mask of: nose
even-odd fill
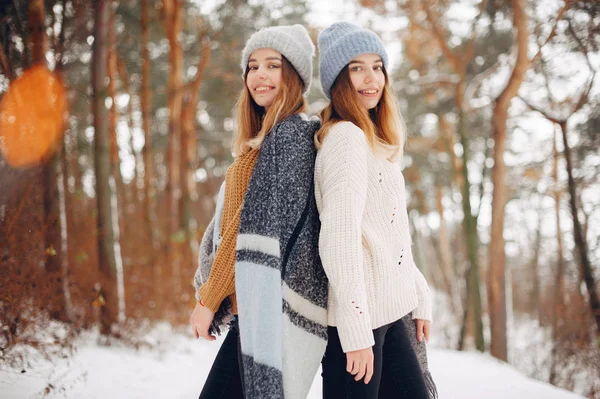
[[[371,83],[374,79],[374,72],[371,68],[367,68],[366,71],[364,81],[366,84]]]
[[[263,67],[259,66],[257,70],[257,78],[262,79],[262,80],[266,79],[266,71]]]

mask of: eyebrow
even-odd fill
[[[274,60],[281,61],[282,59],[278,57],[268,57],[264,60],[271,61],[269,60]],[[253,62],[257,62],[257,60],[252,58],[253,59],[249,59],[248,63]]]
[[[365,62],[363,61],[358,60],[354,60],[349,63],[350,64],[365,64]],[[374,61],[374,63],[383,62],[381,58],[377,59],[379,60]]]

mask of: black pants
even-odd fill
[[[374,374],[369,384],[365,384],[363,379],[357,382],[351,374],[346,371],[346,355],[342,349],[337,328],[329,326],[328,331],[328,342],[325,355],[322,362],[323,390],[323,399],[348,399],[352,398],[369,399],[428,399],[429,397],[421,369],[402,321],[402,319],[374,330],[375,343],[373,347],[374,357]]]
[[[244,399],[243,386],[243,382],[242,361],[240,345],[239,330],[237,322],[234,322],[227,335],[216,357],[203,388],[198,399]]]

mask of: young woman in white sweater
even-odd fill
[[[412,254],[407,211],[405,185],[399,164],[404,144],[404,125],[392,96],[386,69],[388,57],[381,41],[375,33],[342,21],[332,25],[319,34],[320,77],[324,93],[332,102],[321,112],[322,126],[315,136],[318,153],[315,168],[315,194],[321,222],[319,245],[320,256],[330,284],[328,306],[328,343],[323,363],[323,398],[430,398],[424,378],[402,318],[411,316],[416,321],[417,341],[428,340],[432,309],[427,281],[415,265]]]

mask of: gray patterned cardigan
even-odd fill
[[[318,239],[320,224],[314,196],[314,164],[316,152],[313,142],[313,135],[319,127],[319,120],[301,114],[294,115],[279,123],[265,138],[244,199],[236,248],[235,280],[241,342],[246,399],[306,399],[325,350],[327,337],[327,302],[328,282],[318,254]],[[224,185],[220,189],[216,212],[203,237],[199,255],[199,264],[194,281],[196,292],[208,277],[219,241]],[[211,332],[217,333],[232,320],[231,303],[226,299],[215,316]],[[432,397],[436,397],[434,384],[428,371],[424,344],[418,344],[415,339],[413,343],[424,371]],[[408,315],[405,320],[414,338],[414,323]]]

